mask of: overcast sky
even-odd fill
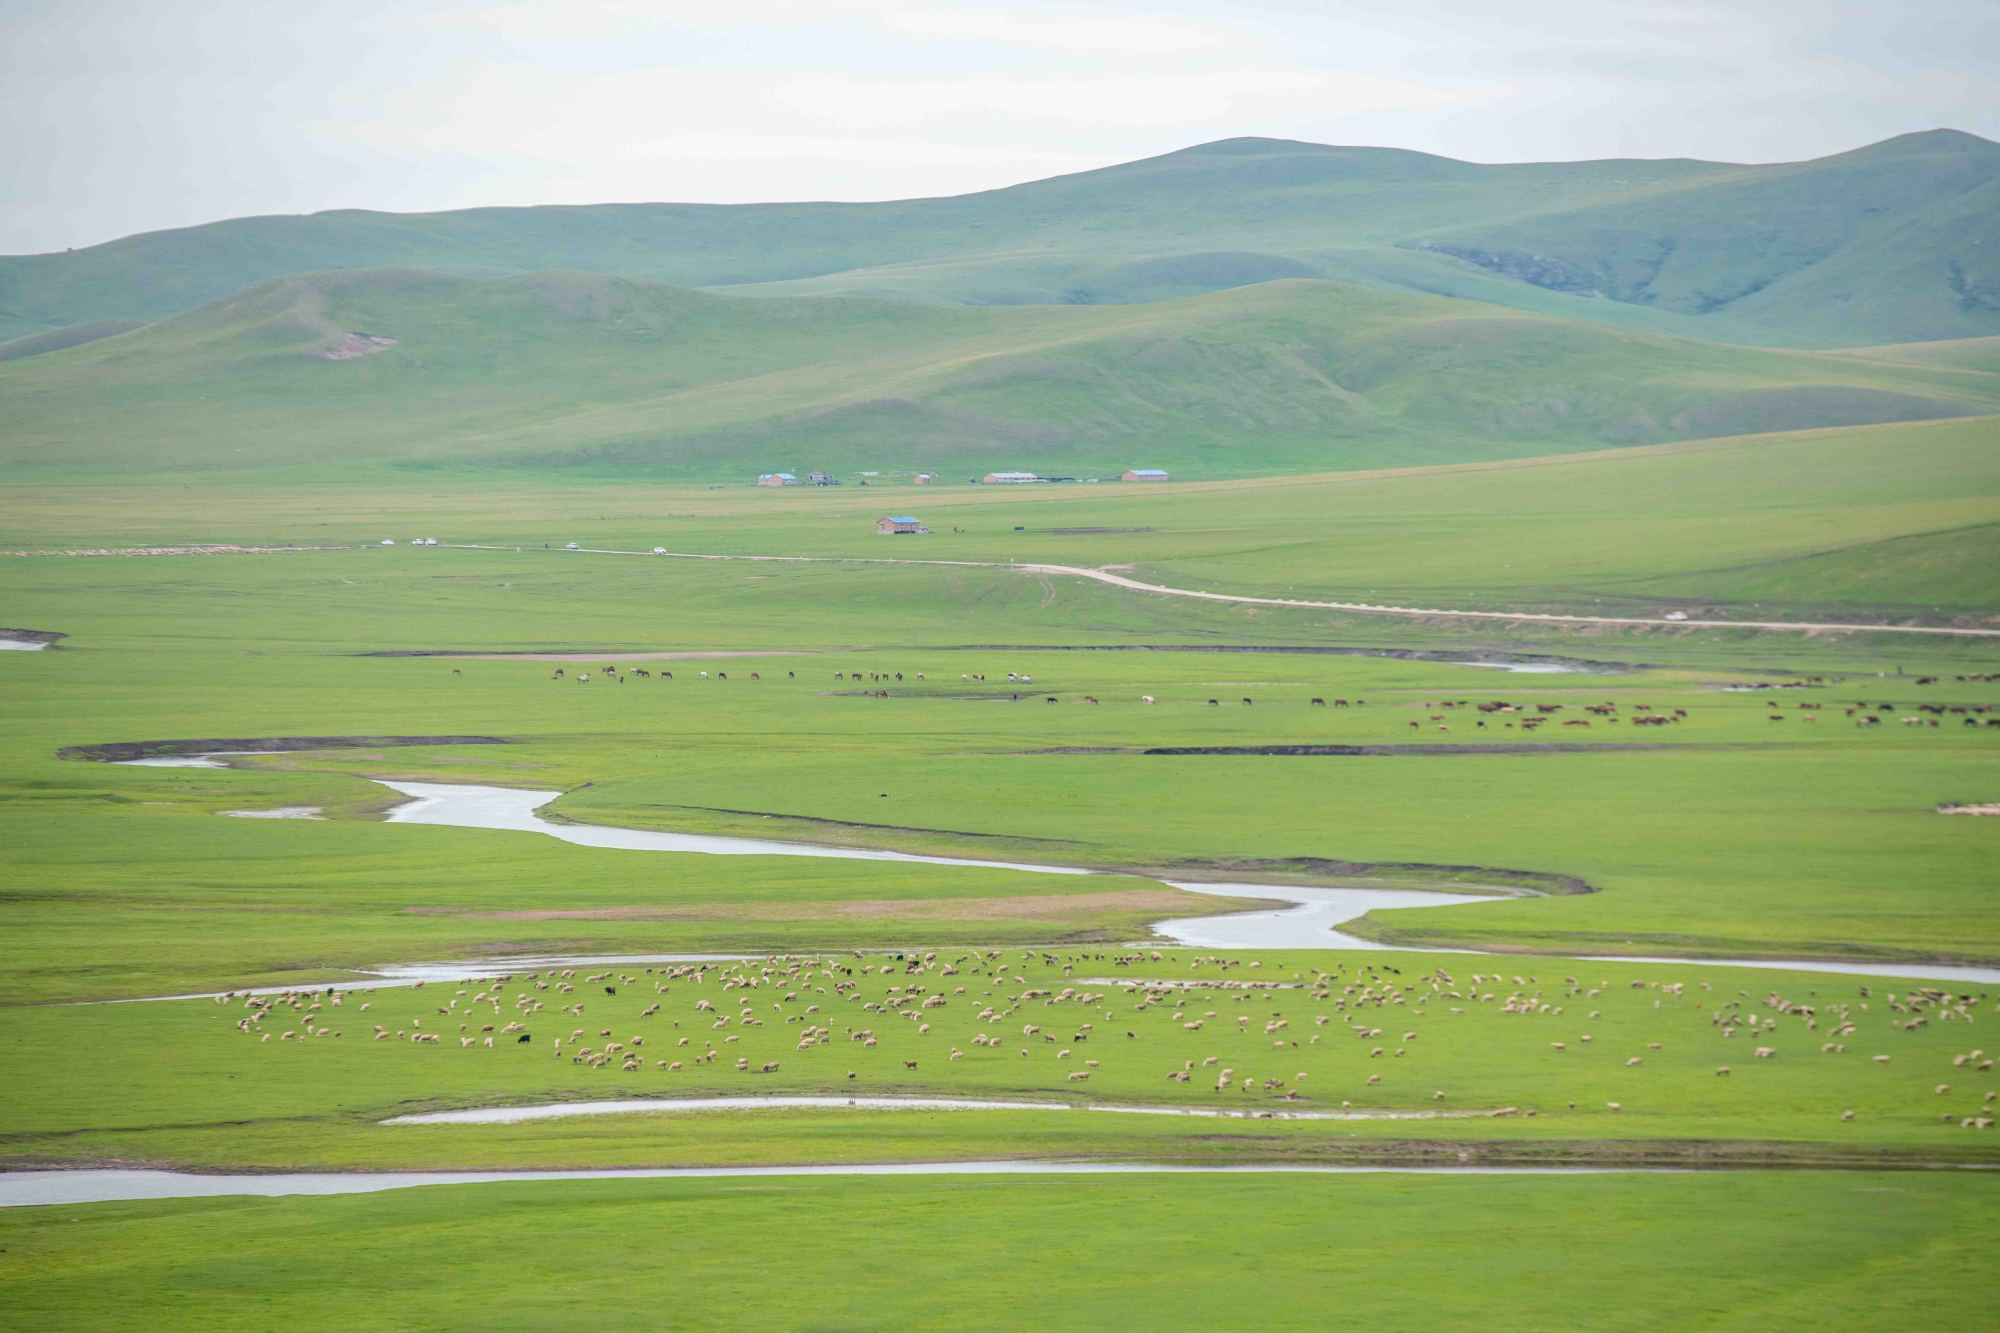
[[[887,198],[961,192],[1097,166],[1240,134],[1404,147],[1481,161],[1680,156],[1766,162],[1824,155],[1907,131],[1949,126],[2000,139],[2000,2],[1988,0],[1170,0],[1144,6],[800,0],[0,0],[0,254],[52,249],[223,217],[353,207],[411,211],[495,204]]]

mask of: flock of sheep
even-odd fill
[[[1927,1119],[1983,1131],[1995,1123],[1994,1059],[1969,1041],[1975,1019],[1993,1013],[1992,994],[1924,986],[1878,993],[1864,984],[1843,995],[1721,992],[1707,982],[1559,978],[1438,966],[1414,975],[1387,963],[1337,961],[1270,980],[1263,960],[1140,951],[965,950],[787,957],[592,971],[569,967],[438,987],[343,993],[335,989],[217,997],[246,1037],[277,1049],[355,1034],[389,1046],[519,1054],[495,1066],[495,1093],[541,1094],[553,1060],[562,1087],[589,1081],[600,1070],[645,1077],[648,1092],[706,1092],[735,1073],[829,1086],[933,1092],[940,1084],[1031,1094],[1100,1080],[1128,1090],[1260,1108],[1443,1105],[1465,1114],[1525,1116],[1578,1110],[1574,1073],[1601,1095],[1584,1109],[1682,1111],[1671,1083],[1648,1082],[1654,1066],[1736,1077],[1729,1052],[1754,1063],[1844,1059],[1841,1091],[1891,1085]],[[1524,1074],[1505,1101],[1452,1072],[1473,1067],[1455,1027],[1485,1018],[1505,1021],[1478,1031],[1480,1053]],[[1518,1094],[1539,1082],[1563,1102],[1535,1105]],[[1957,1024],[1968,1039],[1948,1050],[1936,1035]],[[1827,1106],[1825,1113],[1853,1121],[1854,1106]],[[542,1061],[539,1074],[512,1059]]]

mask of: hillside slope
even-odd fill
[[[2000,145],[1968,135],[1942,131],[1904,137],[1835,157],[1784,168],[1762,168],[1687,184],[1639,199],[1547,214],[1538,218],[1455,229],[1414,243],[1539,286],[1695,316],[1726,314],[1731,322],[1781,336],[1812,327],[1818,342],[1874,338],[1894,342],[1971,337],[2000,331]]]
[[[1393,149],[1345,148],[1266,139],[1230,139],[1133,163],[959,197],[862,204],[677,205],[499,208],[409,216],[353,211],[242,219],[137,236],[67,254],[0,257],[0,339],[112,319],[161,319],[287,274],[400,266],[474,277],[564,268],[695,286],[882,296],[961,304],[1104,303],[1160,300],[1282,278],[1322,278],[1475,299],[1645,331],[1777,345],[1833,345],[2000,334],[1990,244],[2000,145],[1941,131],[1809,163],[1749,167],[1683,160],[1481,165]]]
[[[292,468],[348,473],[359,466],[496,467],[726,481],[771,469],[935,469],[955,478],[1010,465],[1058,475],[1109,475],[1139,463],[1215,477],[1523,456],[1709,436],[1979,414],[2000,409],[2000,376],[1854,355],[1756,351],[1626,333],[1463,302],[1315,281],[1279,281],[1186,299],[1123,306],[971,308],[845,299],[743,299],[594,275],[538,274],[490,281],[383,270],[291,278],[143,329],[0,365],[0,471],[16,477]]]

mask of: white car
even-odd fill
[[[1689,619],[1688,615],[1684,612],[1678,611],[1673,611],[1665,614],[1663,618],[1668,621],[1673,622],[1683,622]]]
[[[667,554],[666,548],[656,546],[653,550],[652,554],[663,556]]]
[[[567,542],[565,549],[572,551],[580,550],[579,543],[573,541],[568,543]]]
[[[385,547],[392,547],[396,545],[395,539],[383,539],[380,544]]]

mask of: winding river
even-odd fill
[[[823,1177],[1186,1174],[1229,1175],[1486,1175],[1683,1174],[1686,1167],[1565,1167],[1344,1165],[1287,1163],[1192,1165],[1043,1160],[977,1161],[818,1165],[437,1172],[362,1172],[213,1174],[148,1170],[97,1169],[0,1172],[0,1207],[232,1196],[345,1195],[438,1185],[586,1180]]]
[[[1025,1160],[810,1166],[752,1166],[601,1170],[211,1174],[138,1170],[60,1170],[0,1172],[0,1207],[242,1195],[274,1196],[355,1194],[434,1185],[569,1180],[856,1176],[1047,1175],[1163,1173],[1260,1174],[1565,1174],[1678,1168],[1606,1168],[1264,1164],[1203,1166]],[[538,833],[596,848],[718,855],[779,855],[971,866],[1070,876],[1105,873],[1077,868],[553,822],[536,812],[560,793],[459,784],[384,782],[408,800],[389,814],[389,822]],[[1161,943],[1226,950],[1275,948],[1365,950],[1383,947],[1337,929],[1369,910],[1486,901],[1494,898],[1419,892],[1168,880],[1177,889],[1222,898],[1282,901],[1279,909],[1162,921],[1155,928]],[[990,1102],[977,1099],[800,1097],[581,1102],[416,1114],[392,1119],[389,1124],[504,1123],[566,1116],[651,1112],[767,1109],[785,1106],[866,1110],[970,1110],[1003,1109],[1225,1115],[1233,1113],[1169,1107]],[[693,961],[721,956],[683,953],[548,957],[389,965],[371,970],[370,980],[340,983],[343,990],[395,986],[418,980],[488,977],[526,967]],[[2000,982],[2000,968],[1756,960],[1607,958],[1677,964],[1724,964],[1846,974],[1983,982]],[[224,767],[217,756],[178,756],[123,761],[150,767]],[[1277,1118],[1349,1119],[1340,1112],[1263,1112]],[[1380,1118],[1389,1113],[1367,1112],[1351,1118]]]
[[[1074,867],[919,855],[908,853],[564,823],[544,819],[537,811],[561,793],[454,784],[383,782],[410,800],[390,813],[389,822],[532,832],[591,847],[724,855],[774,855],[876,860],[1009,869],[1034,873],[1072,875],[1100,873]],[[1501,895],[1466,895],[1419,891],[1163,880],[1174,888],[1209,896],[1288,903],[1277,909],[1161,921],[1154,928],[1161,944],[1221,950],[1270,949],[1380,950],[1469,953],[1464,950],[1420,950],[1381,944],[1337,929],[1370,911],[1496,901]],[[1899,963],[1585,955],[1586,960],[1767,968],[1835,974],[1989,983],[2000,982],[2000,968]],[[620,959],[629,962],[678,961],[686,956],[640,955]],[[540,960],[544,965],[611,961],[594,955],[586,959]]]
[[[967,1111],[992,1110],[1103,1113],[1250,1120],[1429,1120],[1490,1115],[1488,1111],[1289,1110],[1263,1106],[1247,1109],[1098,1102],[1085,1103],[987,1099],[959,1097],[794,1095],[768,1095],[578,1101],[417,1113],[393,1117],[379,1122],[385,1125],[500,1124],[610,1114],[657,1114],[722,1110],[753,1111],[792,1109]]]
[[[537,812],[562,793],[462,784],[381,781],[384,786],[409,799],[389,813],[387,822],[545,834],[573,844],[607,849],[721,855],[767,855],[932,864],[1071,876],[1113,874],[1071,866],[926,855],[873,849],[557,822]],[[1219,898],[1284,903],[1282,907],[1162,921],[1153,926],[1158,944],[1220,950],[1272,949],[1431,952],[1520,958],[1527,955],[1382,944],[1338,929],[1372,911],[1497,901],[1508,895],[1170,880],[1158,881],[1188,892]],[[343,989],[389,987],[411,982],[487,978],[518,970],[562,966],[667,963],[717,960],[741,956],[691,953],[590,954],[391,964],[367,969],[367,980],[341,983]],[[2000,967],[1916,963],[1594,954],[1560,956],[1592,961],[1747,967],[1830,974],[1989,984],[2000,983]],[[132,766],[222,768],[226,752],[119,761]],[[198,994],[152,997],[146,999],[207,998]]]

